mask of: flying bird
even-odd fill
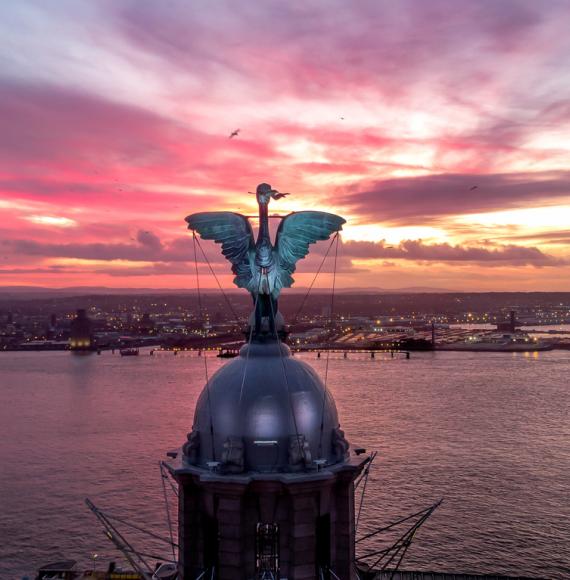
[[[471,191],[477,189],[478,187],[479,186],[475,185],[471,187],[470,190]]]
[[[230,136],[229,134],[229,139],[234,138],[232,137],[237,137],[239,134],[240,130],[239,128],[231,132]]]
[[[346,120],[344,119],[346,118],[341,116],[340,119],[342,120]]]

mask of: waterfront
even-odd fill
[[[567,385],[570,357],[565,351],[541,353],[509,354],[452,353],[414,353],[411,360],[335,355],[330,361],[329,385],[337,401],[342,425],[351,441],[379,452],[367,489],[367,500],[359,531],[388,522],[444,497],[444,503],[418,534],[403,567],[409,569],[515,574],[564,579],[570,575],[570,544],[568,539],[570,460],[570,390]],[[157,461],[183,442],[191,425],[195,401],[204,383],[204,360],[183,353],[123,358],[105,351],[102,356],[20,352],[1,354],[0,461],[0,533],[4,539],[0,555],[0,578],[19,578],[49,560],[70,556],[90,567],[89,555],[98,552],[100,561],[116,556],[92,515],[84,508],[83,497],[90,496],[99,506],[158,532],[167,534]],[[323,375],[326,359],[303,355]],[[207,359],[210,373],[224,361]]]

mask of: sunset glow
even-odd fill
[[[284,213],[304,209],[331,211],[347,217],[340,257],[339,286],[386,288],[417,286],[462,290],[567,290],[570,285],[570,71],[569,3],[557,0],[488,2],[460,0],[276,3],[242,2],[197,3],[185,2],[65,0],[55,3],[28,0],[8,3],[1,8],[0,115],[0,285],[192,288],[192,244],[183,217],[199,210],[230,210],[250,215],[256,211],[255,198],[247,193],[263,180],[292,195],[272,203],[270,212]],[[308,286],[325,249],[300,263],[297,286]],[[226,287],[232,280],[217,249],[203,245]]]

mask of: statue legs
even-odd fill
[[[263,318],[267,318],[269,326],[269,332],[272,336],[276,334],[275,320],[275,316],[278,306],[278,301],[269,294],[260,294],[258,297],[255,312],[255,327],[254,331],[255,335],[260,335],[262,331],[262,322]]]

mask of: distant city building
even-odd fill
[[[70,330],[70,336],[69,343],[71,350],[90,350],[93,344],[92,325],[91,321],[87,316],[85,309],[78,309],[76,317],[71,323]]]
[[[49,340],[54,339],[57,333],[57,317],[55,313],[52,313],[49,318],[49,321],[45,327],[45,331],[44,334],[46,339]]]
[[[151,317],[150,312],[145,312],[140,320],[138,325],[138,329],[141,334],[150,334],[154,333],[155,325],[154,321]]]
[[[104,331],[102,332],[98,332],[93,335],[93,338],[96,343],[98,348],[112,347],[116,346],[118,347],[121,341],[121,337],[119,332],[115,331]]]
[[[516,319],[516,312],[513,310],[511,310],[509,320],[507,321],[497,323],[497,330],[499,331],[512,333],[516,332],[516,327],[518,323]]]

